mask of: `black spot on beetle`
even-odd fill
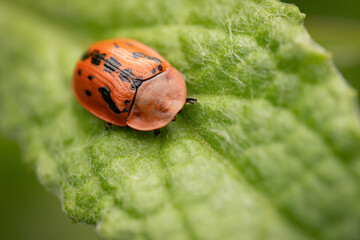
[[[128,99],[124,101],[125,106],[126,105],[130,103],[130,100]]]
[[[118,70],[121,65],[121,64],[115,57],[111,56],[110,58],[106,59],[106,62],[104,62],[104,71],[111,73],[117,70]]]
[[[157,58],[145,55],[145,54],[138,52],[134,51],[132,56],[137,59],[138,58],[143,57],[150,60],[154,61],[158,63],[162,63],[160,62],[162,61]]]
[[[104,62],[103,70],[106,72],[110,73],[114,73],[112,72],[116,71],[116,68],[115,68],[110,64],[106,62]]]
[[[92,58],[91,57],[91,62],[92,64],[97,66],[100,65],[100,62],[105,59],[106,55],[105,53],[101,54],[100,55],[99,51],[95,50],[94,51],[90,53],[90,54]]]
[[[85,93],[87,96],[91,96],[92,95],[90,91],[86,89],[85,92]]]
[[[126,82],[131,83],[131,81],[134,76],[134,75],[131,69],[130,68],[127,68],[123,69],[121,72],[120,70],[120,74],[119,76],[121,80]]]
[[[136,58],[136,59],[144,56],[142,53],[138,52],[134,51],[136,52],[133,52],[133,57]]]
[[[156,73],[156,69],[154,67],[152,70],[153,75],[154,74]]]
[[[163,70],[163,68],[161,64],[158,66],[158,70],[161,71]]]
[[[128,108],[123,108],[122,112],[128,112]]]
[[[81,58],[82,60],[86,60],[89,56],[88,52],[87,52],[83,53],[83,54]]]
[[[90,81],[94,78],[92,75],[89,75],[88,78]]]
[[[105,59],[106,55],[105,53],[101,54],[97,51],[95,51],[95,56],[100,59],[103,60]]]
[[[111,57],[107,59],[107,63],[108,62],[114,66],[114,67],[118,68],[122,65],[121,64],[115,57],[111,56]]]
[[[109,107],[113,112],[117,114],[121,113],[121,112],[116,105],[112,99],[110,95],[111,93],[110,89],[106,86],[101,88],[100,88],[97,90],[101,93],[102,97],[107,104],[108,102]]]
[[[100,59],[92,57],[91,60],[91,62],[92,64],[97,66],[100,65],[100,61],[101,63]]]
[[[116,48],[120,48],[120,46],[116,43],[114,43],[114,47]]]
[[[81,69],[78,70],[78,75],[81,76]]]
[[[134,84],[135,83],[132,83],[130,88],[131,90],[135,90],[136,88]]]
[[[137,88],[141,85],[142,81],[137,79],[133,80],[133,83],[136,88]]]
[[[160,61],[158,58],[147,56],[144,57],[150,60],[154,61],[158,63],[161,63],[161,59]]]

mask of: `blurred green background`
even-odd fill
[[[62,213],[59,200],[42,187],[37,180],[34,172],[22,162],[20,147],[14,140],[10,140],[7,136],[0,136],[0,184],[2,192],[0,200],[1,214],[0,230],[2,239],[55,239],[85,239],[89,240],[98,239],[93,228],[80,224],[75,224]],[[360,1],[356,0],[319,0],[315,1],[307,0],[287,0],[288,3],[293,3],[299,7],[302,12],[306,13],[305,25],[313,39],[333,54],[335,64],[350,84],[357,89],[360,89],[360,8]]]
[[[313,39],[333,54],[335,64],[348,82],[359,91],[360,89],[360,6],[360,1],[356,0],[345,0],[341,1],[335,0],[319,0],[315,1],[307,0],[287,0],[282,2],[294,3],[304,13],[306,13],[305,26]]]

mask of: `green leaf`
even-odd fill
[[[21,0],[5,0],[0,3],[0,20],[2,55],[0,62],[0,129],[10,135],[15,135],[23,144],[25,158],[36,170],[40,182],[62,200],[64,212],[75,221],[93,225],[103,239],[357,239],[360,233],[360,189],[360,123],[355,101],[356,92],[347,85],[332,63],[331,55],[313,42],[303,27],[303,16],[296,7],[273,0],[173,0],[169,1],[153,0],[114,1],[46,0],[31,1]],[[158,137],[154,137],[152,132],[134,132],[128,128],[116,128],[106,133],[103,122],[84,110],[74,98],[70,85],[73,68],[87,45],[101,39],[116,37],[134,38],[154,48],[183,73],[187,83],[189,96],[198,98],[199,104],[186,106],[175,123],[167,125]]]

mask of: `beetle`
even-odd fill
[[[160,133],[160,129],[176,119],[176,115],[181,111],[185,103],[194,104],[198,100],[195,98],[187,98],[187,91],[185,81],[181,74],[164,59],[159,53],[147,46],[137,41],[130,39],[120,39],[102,40],[91,45],[78,62],[75,68],[73,81],[72,82],[73,90],[77,99],[86,110],[107,123],[107,129],[113,125],[120,126],[128,126],[136,130],[143,131],[149,131],[154,130],[155,135]]]

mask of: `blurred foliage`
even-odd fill
[[[356,0],[346,0],[342,1],[332,0],[318,0],[314,1],[310,0],[285,0],[282,2],[292,3],[299,7],[303,13],[304,12],[310,16],[318,16],[329,17],[329,16],[337,18],[338,17],[356,19],[360,20],[360,15],[359,11],[360,7],[360,2]],[[324,24],[324,28],[331,28],[331,23]]]
[[[17,143],[14,141],[6,139],[0,136],[0,187],[2,194],[0,201],[0,230],[2,239],[23,240],[46,240],[50,239],[55,240],[71,240],[88,239],[86,240],[98,239],[93,229],[82,224],[74,224],[69,218],[65,216],[61,210],[61,206],[57,198],[46,191],[38,182],[33,171],[29,168],[26,168],[20,158],[20,150]]]
[[[304,25],[309,25],[308,29],[314,38],[322,45],[334,54],[334,60],[336,65],[349,83],[359,91],[360,89],[360,20],[347,19],[343,18],[315,17],[309,17],[309,23]]]
[[[305,25],[314,40],[324,47],[334,55],[334,60],[336,65],[349,83],[359,91],[360,89],[360,10],[360,1],[354,0],[337,1],[335,0],[319,0],[315,1],[309,0],[288,0],[284,2],[292,3],[298,6],[302,12],[306,13]]]
[[[347,18],[356,19],[360,20],[360,11],[359,13],[360,6],[360,2],[356,0],[345,0],[341,1],[335,0],[315,0],[317,1],[309,0],[285,0],[282,2],[292,3],[299,7],[301,11],[305,13],[309,16],[328,17],[332,17],[336,18],[340,17]],[[331,28],[331,23],[325,23],[324,26],[326,28]]]
[[[157,1],[148,1],[145,8],[140,8],[138,15],[144,15],[131,21],[126,21],[127,14],[120,12],[118,16],[112,12],[110,18],[102,18],[99,22],[91,19],[98,19],[95,13],[105,13],[109,8],[106,4],[101,8],[89,8],[87,12],[82,12],[80,16],[76,16],[76,11],[82,7],[81,1],[65,1],[64,5],[58,1],[50,1],[35,3],[23,0],[3,5],[0,11],[11,11],[0,15],[0,26],[10,34],[6,42],[17,40],[14,36],[27,40],[26,32],[30,36],[33,42],[37,43],[35,49],[41,51],[37,52],[28,48],[23,61],[18,58],[24,57],[19,49],[6,49],[11,56],[11,63],[3,67],[1,75],[2,79],[14,81],[26,78],[42,81],[46,76],[53,81],[59,81],[65,78],[73,66],[69,62],[73,61],[74,56],[78,54],[83,50],[80,46],[101,38],[113,36],[111,32],[115,29],[116,34],[129,35],[147,41],[155,46],[178,67],[183,70],[190,86],[190,91],[194,94],[200,92],[192,75],[196,74],[177,58],[180,45],[175,45],[174,52],[171,52],[172,43],[178,43],[177,35],[173,36],[163,42],[155,36],[147,35],[146,40],[141,31],[136,32],[130,29],[124,30],[117,30],[120,24],[126,23],[128,27],[134,27],[149,26],[164,20],[156,15],[152,5],[159,6]],[[262,230],[262,237],[271,235],[280,238],[299,237],[312,238],[338,238],[342,236],[348,239],[357,237],[354,230],[358,221],[358,209],[355,205],[359,196],[355,189],[357,180],[348,180],[353,177],[358,178],[358,160],[352,160],[351,153],[345,151],[340,147],[334,150],[338,157],[341,156],[350,155],[342,158],[347,169],[348,163],[351,169],[348,177],[342,166],[335,161],[328,155],[322,156],[323,152],[317,150],[311,153],[324,160],[315,174],[311,171],[304,181],[309,182],[309,186],[294,188],[289,194],[289,199],[293,199],[294,203],[279,199],[276,203],[275,196],[277,191],[276,184],[284,184],[284,179],[291,180],[293,175],[298,173],[291,171],[298,167],[300,172],[306,169],[296,164],[297,158],[290,162],[289,158],[277,154],[284,150],[280,145],[275,148],[266,150],[260,149],[249,152],[244,161],[234,168],[245,170],[241,175],[253,186],[255,192],[261,193],[262,197],[271,199],[264,204],[259,200],[250,200],[261,206],[260,210],[265,210],[267,216],[273,218],[275,226],[270,225],[271,229]],[[36,182],[32,173],[26,172],[20,164],[18,149],[14,143],[2,139],[0,143],[0,158],[2,162],[2,188],[6,191],[6,196],[1,203],[4,208],[2,212],[4,232],[12,239],[57,239],[80,239],[81,235],[85,240],[94,237],[90,228],[77,228],[78,224],[72,226],[67,219],[62,218],[59,214],[60,207],[53,197],[46,195]],[[341,7],[338,6],[339,2],[331,1],[297,1],[302,11],[308,13],[305,23],[311,33],[319,43],[325,46],[334,53],[335,61],[344,75],[349,79],[351,84],[359,89],[359,45],[358,38],[359,30],[357,8],[357,1],[341,1]],[[115,130],[110,136],[96,135],[103,127],[101,122],[95,120],[90,116],[82,111],[76,104],[72,102],[71,110],[79,114],[79,118],[84,121],[81,131],[94,124],[91,135],[104,140],[91,148],[93,152],[89,155],[99,155],[98,150],[104,150],[101,146],[109,142],[113,142],[112,146],[120,143],[118,139],[134,139],[130,130]],[[186,109],[190,113],[183,115],[189,120],[180,120],[163,132],[163,140],[168,137],[169,132],[176,136],[183,136],[176,131],[176,125],[182,129],[186,121],[196,126],[213,123],[218,128],[226,130],[226,126],[216,123],[214,118],[210,119],[196,118],[203,111],[213,111],[217,114],[221,113],[221,109],[213,108],[208,108],[207,103],[213,103],[200,95],[199,97],[205,107],[197,107],[198,111],[191,112],[190,108]],[[44,134],[41,130],[45,126],[45,131],[60,134],[59,130],[55,129],[57,125],[46,123],[35,117],[29,125],[41,125],[31,130],[32,137],[26,139],[30,142],[34,141],[29,145],[41,152],[41,143],[51,148],[58,147],[53,141],[58,137],[48,136],[40,141],[38,137]],[[278,121],[275,116],[270,114],[270,119],[260,114],[267,112],[270,106],[255,103],[254,107],[260,108],[259,112],[253,112],[250,105],[242,109],[247,109],[242,113],[251,115],[259,121],[258,134],[264,129],[265,121]],[[212,135],[224,137],[221,133],[203,127],[198,129],[199,136],[209,141],[210,146],[222,154],[222,150],[216,147],[219,143],[216,139],[212,139]],[[65,94],[56,94],[50,89],[39,88],[44,96],[51,96],[55,94],[55,98],[49,97],[45,101],[51,100],[60,103]],[[45,67],[38,66],[39,58],[44,58],[45,48],[54,56],[60,57],[52,62],[46,62]],[[172,15],[185,10],[174,8],[174,12],[166,12],[166,6],[161,12],[168,17],[166,24],[178,23]],[[130,219],[126,219],[130,225],[124,226],[130,235],[138,233],[139,225]],[[44,37],[54,41],[57,47],[48,46],[31,34],[40,34],[44,30]],[[21,19],[9,25],[16,26],[15,33],[9,28],[4,27],[3,21],[10,21],[10,16]],[[68,212],[74,219],[85,221],[81,216],[80,209],[68,210]],[[259,233],[259,228],[254,227],[259,223],[250,223],[250,227],[243,232],[249,236],[255,232]],[[32,109],[29,111],[36,111],[40,118],[42,110],[39,104],[45,100],[40,98],[41,102],[23,103],[27,106],[37,106],[41,109]],[[319,144],[310,137],[310,142],[305,145],[309,148],[295,154],[309,154],[312,148],[311,144]],[[273,213],[273,209],[265,206],[270,203],[280,210],[280,219],[284,216],[285,220],[279,220],[277,215]],[[190,217],[191,212],[201,208],[200,204],[196,204],[183,215]],[[194,165],[197,174],[206,167],[207,162],[200,162],[200,166]],[[277,156],[272,162],[266,163],[266,156],[261,153]],[[245,187],[242,193],[246,193],[246,197],[251,199],[255,195]],[[67,47],[75,52],[65,57],[62,53]],[[34,70],[29,70],[25,63],[34,60]],[[196,20],[198,25],[206,24],[209,20],[203,21],[203,15]],[[28,69],[12,75],[7,70],[16,69]],[[353,18],[350,20],[325,17],[331,15]],[[272,174],[277,174],[282,163],[290,170],[281,169],[279,178]],[[47,169],[38,169],[43,182]],[[13,129],[17,136],[21,136],[21,130],[18,125]],[[56,64],[60,64],[67,72],[61,73],[61,69],[54,69]],[[9,114],[9,110],[2,112],[1,123],[5,126],[4,113]],[[20,119],[13,119],[11,125],[15,126],[14,122],[18,124],[24,122]],[[309,140],[298,135],[293,141]],[[136,199],[140,207],[148,206],[139,199]],[[49,73],[39,74],[39,70],[45,72],[46,67],[50,67]],[[130,3],[127,7],[132,7],[132,11],[139,7]],[[343,128],[343,122],[337,122],[333,124]],[[328,96],[325,91],[317,100]],[[343,132],[339,131],[340,134],[331,137],[344,137]],[[328,138],[327,143],[333,144],[334,139]],[[193,220],[204,221],[199,215]],[[284,135],[277,135],[278,140],[284,139]],[[20,22],[26,23],[24,28],[19,27]],[[39,152],[32,153],[34,158],[38,157]],[[74,45],[69,33],[74,34]],[[33,90],[30,95],[40,96]],[[338,105],[349,103],[339,100]],[[311,11],[316,15],[322,17],[311,17]],[[221,172],[208,169],[217,174],[221,174]],[[317,124],[312,122],[308,124],[313,127]],[[335,86],[342,88],[336,80]],[[227,134],[232,133],[233,129],[228,129]],[[206,47],[209,43],[205,41],[206,44],[198,46]],[[45,219],[52,216],[58,216],[49,220]],[[337,95],[336,91],[331,87],[333,94]],[[128,188],[129,192],[139,190]],[[215,32],[209,35],[216,38]],[[149,12],[151,16],[147,17],[145,12]],[[67,88],[61,87],[55,90],[62,90]],[[18,28],[22,28],[21,32],[16,32]],[[271,96],[275,99],[279,100],[278,96]],[[71,139],[65,139],[68,145]],[[297,147],[290,150],[302,150]],[[50,188],[55,187],[44,182]],[[1,88],[8,87],[4,83]],[[23,21],[29,17],[29,22]],[[196,77],[202,77],[201,72]],[[352,147],[359,142],[353,142]],[[14,104],[8,106],[13,107],[18,105]],[[291,121],[285,114],[286,120]],[[151,28],[147,33],[155,30]],[[261,221],[256,217],[254,221]],[[19,46],[26,47],[25,43]],[[338,111],[340,115],[345,112]],[[45,19],[44,23],[38,22]],[[260,163],[265,165],[255,166]],[[137,197],[135,192],[132,197]],[[310,198],[305,198],[308,193]],[[188,59],[189,63],[194,59]],[[254,126],[252,122],[248,126]],[[331,131],[331,127],[325,131]],[[243,134],[249,134],[249,130]],[[207,191],[215,191],[215,188]],[[79,214],[79,218],[73,214]],[[194,51],[195,57],[198,52]],[[288,126],[285,121],[284,127]],[[44,158],[50,157],[45,154]],[[114,12],[119,10],[113,8]],[[256,214],[254,210],[250,213]],[[214,49],[207,49],[211,52]],[[57,75],[53,76],[56,70]],[[231,116],[231,109],[228,110]],[[64,47],[60,46],[64,42]],[[204,123],[196,122],[200,120]],[[241,123],[246,125],[246,121]],[[273,123],[268,126],[273,127]],[[181,181],[181,177],[176,180]],[[27,27],[28,31],[23,30]],[[280,122],[276,123],[279,127]],[[247,221],[252,220],[248,217]],[[148,140],[150,136],[146,135]],[[196,179],[192,181],[201,181]],[[212,158],[209,154],[208,158]]]

